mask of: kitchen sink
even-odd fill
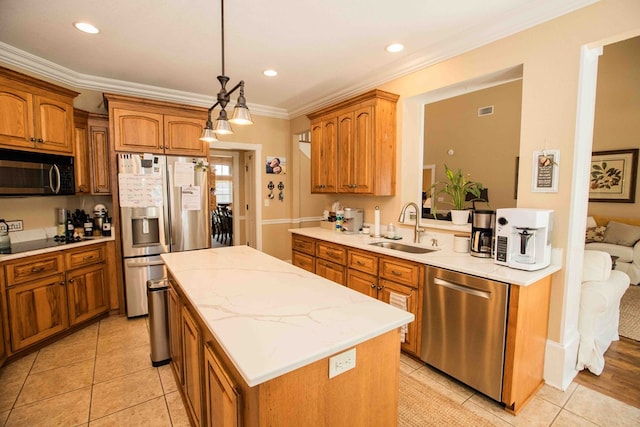
[[[409,253],[419,254],[423,254],[433,252],[438,249],[430,249],[422,247],[413,246],[407,245],[401,243],[393,242],[376,242],[374,243],[369,243],[369,245],[390,249],[396,250]]]

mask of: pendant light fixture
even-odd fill
[[[244,81],[242,80],[227,92],[226,86],[230,79],[225,74],[224,16],[224,0],[221,0],[221,31],[222,73],[217,78],[220,84],[221,88],[217,95],[217,102],[208,109],[208,117],[204,131],[199,139],[208,142],[212,142],[217,141],[216,134],[232,134],[233,132],[230,123],[242,125],[253,124],[244,94]],[[230,96],[238,89],[240,90],[234,110],[231,119],[228,119],[226,107],[230,100]],[[214,125],[211,119],[212,112],[217,105],[221,107],[220,113]]]

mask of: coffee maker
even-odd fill
[[[496,223],[495,232],[496,236],[495,251],[495,262],[512,268],[531,271],[545,268],[550,264],[551,256],[551,233],[553,226],[553,211],[541,209],[510,208],[508,209],[497,209],[496,214]]]
[[[346,234],[355,234],[359,233],[362,228],[363,224],[363,216],[364,210],[360,208],[344,208],[344,215],[342,227],[342,231]]]
[[[473,256],[483,258],[491,258],[493,255],[493,235],[495,224],[495,211],[491,210],[474,210],[472,213],[472,227],[469,252]]]

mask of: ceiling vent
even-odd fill
[[[494,114],[494,106],[488,106],[484,107],[478,108],[478,117],[480,117]]]

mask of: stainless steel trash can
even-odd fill
[[[161,279],[147,280],[147,289],[149,320],[150,342],[151,351],[150,355],[153,367],[164,365],[170,362],[169,337],[168,310],[167,294],[168,292],[168,280],[165,278]]]

